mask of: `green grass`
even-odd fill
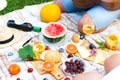
[[[22,9],[24,6],[29,5],[40,4],[45,2],[54,1],[52,0],[7,0],[8,5],[7,6],[4,10],[0,11],[0,15],[3,15],[7,13],[18,9]]]

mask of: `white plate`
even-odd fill
[[[52,47],[58,46],[62,46],[66,44],[67,40],[69,40],[69,33],[66,33],[65,38],[60,41],[56,43],[51,43],[46,40],[41,33],[39,40],[40,38],[40,42],[41,40],[45,45],[50,46],[54,46]]]

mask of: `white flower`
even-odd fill
[[[5,0],[0,0],[0,11],[4,9],[7,5],[7,1]]]

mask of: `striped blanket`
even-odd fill
[[[41,75],[38,70],[32,63],[31,61],[22,61],[18,56],[18,51],[22,46],[22,44],[30,38],[41,33],[36,32],[33,31],[27,32],[20,31],[22,36],[22,37],[21,41],[13,45],[3,49],[0,49],[0,80],[17,80],[15,79],[20,78],[20,80],[44,80],[42,79],[46,77],[50,80],[57,80],[51,75],[46,73],[46,74]],[[22,9],[17,10],[0,16],[0,25],[7,25],[7,21],[10,20],[15,20],[17,24],[18,23],[28,22],[35,26],[39,26],[41,27],[47,24],[45,23],[40,20],[39,13],[41,8],[46,4],[48,4],[49,3],[45,3],[43,4],[34,5],[30,6],[27,6]],[[119,34],[120,36],[120,21],[118,18],[116,21],[110,24],[108,28],[104,31],[100,33],[96,34],[92,34],[87,36],[86,37],[87,40],[95,44],[94,39],[104,42],[105,42],[105,38],[106,38],[108,34],[113,33]],[[77,23],[80,18],[82,14],[82,13],[77,12],[79,13],[62,13],[61,18],[58,22],[60,22],[68,26],[69,34],[69,35],[74,33],[77,32],[78,32]],[[90,61],[86,61],[86,71],[97,71],[103,74],[105,74],[105,73],[104,69],[102,65],[96,64]],[[20,65],[21,69],[21,72],[17,75],[10,75],[8,69],[9,65],[13,63],[16,63]],[[58,49],[60,47],[65,45],[66,42],[67,44],[69,40],[68,38],[65,43],[61,44],[60,46],[56,46],[55,44],[55,47],[52,46],[53,49]],[[32,73],[28,73],[27,70],[30,67],[32,67],[34,71]],[[77,18],[75,17],[79,17],[79,19]],[[41,38],[40,36],[39,41]],[[97,43],[96,46],[98,46]],[[116,51],[119,52],[119,51],[120,50]]]

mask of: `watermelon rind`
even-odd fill
[[[48,23],[48,24],[46,27],[42,28],[42,32],[43,36],[48,42],[52,43],[56,43],[64,39],[66,35],[67,31],[67,30],[66,26],[58,22],[52,22]],[[44,30],[45,30],[45,28],[49,25],[51,24],[58,24],[64,27],[65,29],[64,33],[63,33],[60,35],[54,36],[50,36],[46,34]]]

